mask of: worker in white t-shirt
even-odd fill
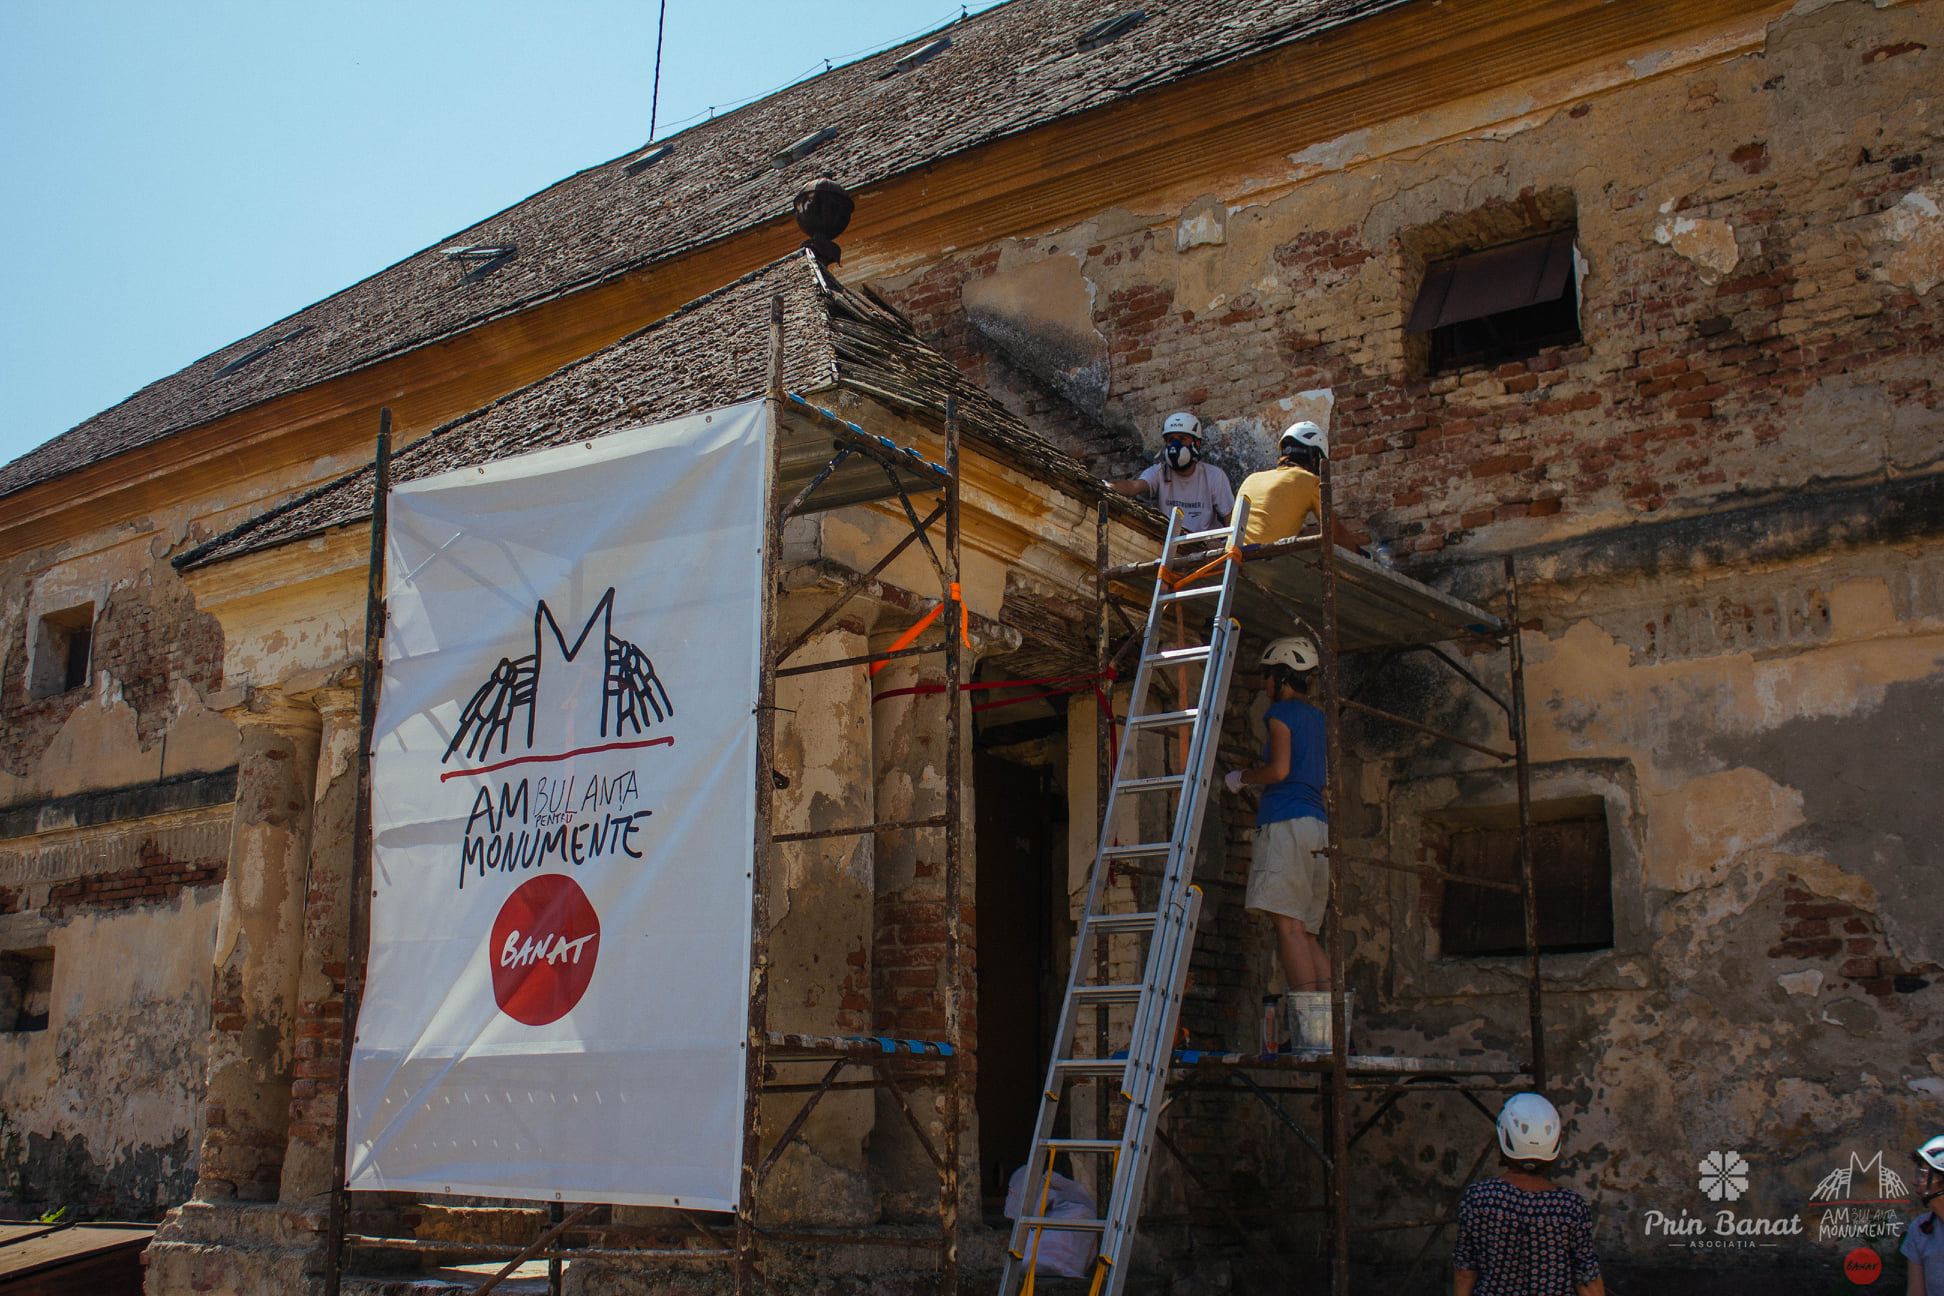
[[[1149,496],[1164,516],[1174,509],[1182,511],[1185,531],[1205,531],[1227,523],[1234,507],[1234,492],[1226,472],[1215,465],[1200,463],[1201,423],[1193,414],[1183,411],[1169,415],[1164,425],[1164,448],[1162,460],[1132,479],[1107,483],[1115,492],[1130,496]]]

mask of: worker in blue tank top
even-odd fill
[[[1329,962],[1316,935],[1324,920],[1329,895],[1328,838],[1325,803],[1326,747],[1323,713],[1305,700],[1321,656],[1312,637],[1302,634],[1274,640],[1264,651],[1260,663],[1269,700],[1262,765],[1228,772],[1224,782],[1231,793],[1246,785],[1263,787],[1245,900],[1246,908],[1266,912],[1275,927],[1279,957],[1290,991],[1328,990],[1330,983]]]

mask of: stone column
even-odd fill
[[[303,896],[302,951],[298,982],[288,1135],[279,1199],[300,1206],[327,1195],[334,1183],[333,1162],[351,899],[350,889],[356,837],[357,749],[360,733],[360,697],[355,669],[336,685],[306,695],[321,717],[322,731],[316,773],[308,867]]]
[[[944,1032],[944,833],[931,829],[878,835],[875,873],[874,1030],[901,1038],[938,1039]],[[873,681],[872,754],[879,820],[896,822],[941,814],[946,804],[947,698],[940,692],[885,696],[943,679],[942,658],[930,655],[891,662]],[[939,1204],[936,1173],[889,1094],[878,1094],[877,1133],[871,1143],[873,1169],[883,1191],[886,1217],[934,1215]],[[973,805],[971,795],[971,728],[968,716],[962,732],[965,749],[961,847],[964,984],[975,985]],[[961,1139],[961,1180],[976,1198],[978,1187],[972,1080],[966,1084]],[[936,1148],[943,1140],[940,1095],[920,1090],[909,1101]],[[963,1065],[975,1077],[976,996],[968,987],[963,1008],[967,1053]],[[971,679],[974,654],[964,653],[963,678]],[[886,649],[896,628],[872,644],[875,651]]]
[[[271,690],[251,689],[244,704],[226,713],[241,730],[236,812],[217,931],[207,1076],[206,1124],[196,1194],[199,1200],[272,1201],[278,1196],[288,1120],[303,923],[304,871],[309,845],[321,723],[318,711]]]
[[[779,845],[771,865],[771,977],[769,1029],[806,1034],[853,1036],[872,1032],[873,840],[866,834]],[[871,684],[861,667],[779,678],[776,766],[791,782],[774,795],[773,827],[776,833],[810,831],[872,822]],[[764,1218],[834,1225],[871,1223],[876,1215],[876,1193],[867,1168],[867,1149],[876,1117],[868,1091],[828,1094],[762,1187]],[[790,658],[793,666],[857,656],[869,651],[861,628],[837,628],[823,633]],[[804,1100],[778,1095],[764,1104],[767,1134],[776,1137]],[[817,1079],[823,1068],[800,1067],[791,1078]]]

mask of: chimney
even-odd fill
[[[807,237],[801,246],[812,251],[822,265],[840,263],[841,251],[834,239],[847,228],[855,207],[854,201],[844,188],[829,178],[821,178],[794,196],[795,221]]]

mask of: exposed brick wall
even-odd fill
[[[338,962],[324,965],[335,989],[331,998],[299,1002],[297,1018],[288,1139],[322,1149],[334,1144],[337,1097],[340,1085],[342,1058],[345,964]]]
[[[1816,895],[1804,887],[1793,875],[1785,880],[1784,921],[1777,943],[1768,950],[1768,957],[1817,961],[1829,967],[1831,974],[1858,985],[1867,994],[1880,997],[1923,990],[1944,972],[1936,963],[1906,965],[1889,950],[1876,916],[1844,902]]]
[[[878,894],[874,903],[874,941],[871,977],[872,999],[870,1022],[873,1033],[913,1039],[943,1039],[946,1009],[942,997],[945,948],[943,865],[939,860],[918,860],[913,883],[902,891]],[[966,1054],[977,1054],[976,978],[977,942],[977,907],[968,900],[961,903],[962,1035]],[[854,975],[846,981],[845,1008],[850,1011],[861,997],[852,986],[862,978]]]
[[[1145,464],[1136,436],[1077,407],[1048,384],[1015,365],[971,324],[960,303],[965,282],[990,275],[998,268],[998,253],[986,252],[960,262],[946,261],[932,267],[901,289],[885,294],[930,342],[1041,435],[1101,476],[1122,476]]]
[[[1397,237],[1370,247],[1356,225],[1299,234],[1272,250],[1283,281],[1272,303],[1243,291],[1210,315],[1185,307],[1166,280],[1119,281],[1125,266],[1151,256],[1169,231],[1142,230],[1088,248],[1087,272],[1099,287],[1094,323],[1109,341],[1114,396],[1107,416],[1131,427],[1175,407],[1195,408],[1205,419],[1253,414],[1298,391],[1331,386],[1338,397],[1332,432],[1339,507],[1402,555],[1459,545],[1495,522],[1620,511],[1635,514],[1885,471],[1877,435],[1855,435],[1854,455],[1831,455],[1786,435],[1842,416],[1806,401],[1824,380],[1881,380],[1890,416],[1935,414],[1944,388],[1931,372],[1944,348],[1944,292],[1920,295],[1879,275],[1885,252],[1873,242],[1878,215],[1941,173],[1916,140],[1867,151],[1839,171],[1779,174],[1762,141],[1725,146],[1715,174],[1671,214],[1732,226],[1740,261],[1714,284],[1674,247],[1612,233],[1647,222],[1644,190],[1579,194],[1581,242],[1595,268],[1587,280],[1582,344],[1548,347],[1529,360],[1430,375],[1402,331],[1419,260]],[[937,265],[893,296],[930,340],[987,382],[994,365],[952,302],[954,286],[991,271],[997,256],[990,250]],[[1098,471],[1139,458],[1133,432],[1117,432],[1085,454]],[[1936,447],[1917,436],[1904,470],[1934,466]],[[1374,289],[1366,262],[1385,267]]]
[[[173,902],[184,889],[221,885],[227,873],[227,860],[176,861],[168,858],[151,841],[141,846],[141,864],[134,868],[90,876],[52,885],[41,913],[53,921],[80,912],[97,912]],[[18,896],[8,897],[17,907]]]
[[[171,718],[170,698],[175,680],[186,681],[205,694],[223,687],[223,635],[216,617],[196,611],[188,594],[170,571],[154,586],[146,583],[114,593],[97,615],[90,652],[91,680],[106,672],[120,685],[123,699],[136,711],[139,738],[146,747],[160,740]],[[0,675],[0,770],[25,778],[77,707],[95,696],[92,686],[40,698],[29,695],[30,647],[37,627],[23,616],[6,651],[4,675]]]

